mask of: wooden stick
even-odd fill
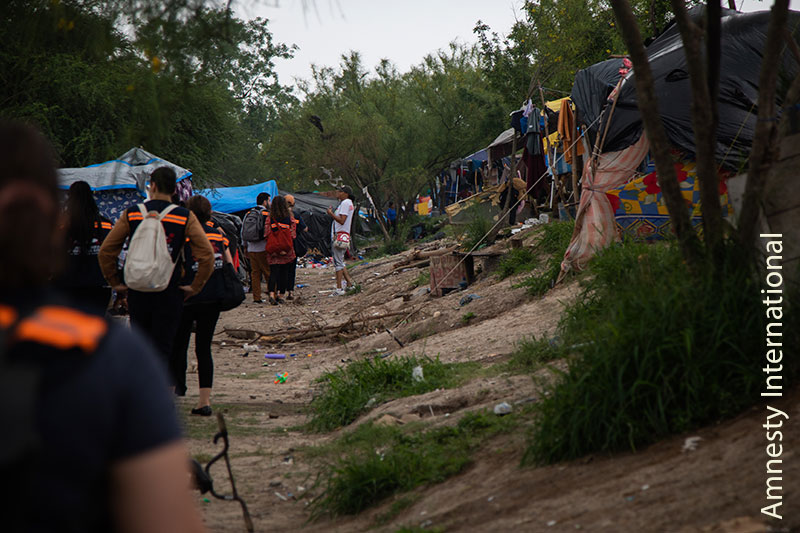
[[[396,311],[380,315],[356,319],[351,319],[339,325],[301,329],[288,329],[269,332],[265,332],[258,330],[251,329],[225,328],[222,332],[227,332],[236,331],[253,333],[261,336],[265,336],[269,337],[298,334],[330,330],[334,330],[364,322],[383,319],[404,314],[404,311]]]

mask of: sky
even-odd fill
[[[233,4],[237,15],[244,19],[263,17],[269,19],[269,28],[277,42],[299,46],[292,60],[276,60],[276,70],[281,84],[292,85],[295,78],[310,79],[312,63],[322,66],[338,66],[342,55],[354,50],[361,52],[364,65],[371,70],[384,58],[390,59],[401,73],[419,62],[428,54],[439,49],[446,49],[451,41],[457,40],[463,43],[476,43],[477,39],[472,30],[479,19],[501,35],[508,32],[517,18],[522,18],[520,8],[523,0],[248,0],[239,0]]]

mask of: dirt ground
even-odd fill
[[[240,495],[246,500],[257,531],[395,531],[402,527],[442,528],[446,531],[516,531],[713,532],[800,531],[800,463],[795,446],[800,444],[800,425],[790,422],[800,415],[797,392],[772,406],[780,406],[790,414],[789,430],[784,434],[784,521],[769,529],[758,513],[765,504],[765,407],[759,407],[731,421],[663,441],[637,452],[606,457],[590,456],[574,462],[537,468],[520,468],[525,435],[505,435],[486,442],[469,469],[443,483],[413,491],[413,503],[379,528],[375,519],[390,508],[396,497],[355,517],[309,521],[308,503],[319,466],[303,449],[335,439],[343,430],[324,435],[303,430],[318,376],[352,360],[386,353],[438,356],[445,362],[475,361],[487,366],[505,358],[524,337],[553,335],[564,303],[576,298],[579,286],[575,280],[552,290],[542,298],[531,298],[523,288],[513,288],[519,277],[498,282],[494,274],[483,272],[469,288],[436,299],[412,285],[423,270],[415,269],[387,275],[399,256],[357,265],[350,273],[362,287],[361,293],[344,297],[328,296],[334,285],[332,268],[298,270],[298,302],[277,306],[248,303],[223,314],[217,327],[214,346],[215,376],[212,405],[226,415],[230,428],[232,467]],[[385,415],[418,417],[434,424],[448,424],[467,411],[488,408],[501,401],[516,402],[535,401],[536,390],[530,377],[502,375],[472,380],[458,389],[441,390],[381,404],[353,424]],[[352,317],[375,316],[400,311],[409,313],[370,323],[370,329],[357,334],[311,339],[305,342],[282,344],[233,338],[230,329],[253,329],[261,332],[342,324]],[[210,531],[245,531],[238,504],[197,496]],[[220,449],[210,441],[216,430],[215,419],[185,416],[190,452],[204,463]],[[189,393],[178,402],[183,415],[194,405],[197,384],[195,366],[190,351]],[[219,491],[230,492],[223,464],[212,469]],[[682,451],[687,437],[702,437],[694,451]],[[285,384],[274,384],[275,373],[289,372]],[[462,307],[458,304],[467,293],[481,296]],[[286,360],[265,360],[264,353],[283,353]],[[258,344],[259,349],[245,355],[244,343]],[[403,344],[402,349],[385,330],[387,326]],[[476,316],[465,323],[461,318],[469,311]]]

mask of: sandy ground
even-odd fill
[[[248,303],[222,315],[215,337],[214,409],[225,413],[230,425],[232,466],[240,495],[246,500],[258,531],[395,531],[402,526],[440,527],[447,531],[696,531],[743,532],[768,531],[758,514],[765,501],[764,407],[760,407],[732,421],[664,441],[639,452],[606,457],[588,457],[574,462],[538,468],[520,468],[525,435],[506,435],[485,443],[469,470],[441,484],[414,490],[415,503],[400,513],[387,525],[376,527],[376,517],[391,507],[392,499],[355,517],[310,522],[307,505],[319,467],[303,449],[335,438],[341,433],[315,434],[301,429],[319,376],[349,361],[380,353],[438,355],[444,362],[477,361],[487,366],[503,359],[523,337],[552,335],[564,304],[577,296],[579,286],[573,280],[538,299],[527,296],[524,289],[511,287],[519,278],[500,281],[485,272],[466,290],[435,299],[412,285],[421,271],[416,269],[385,276],[398,256],[356,266],[351,272],[363,292],[347,297],[327,296],[334,285],[332,269],[298,269],[298,302],[279,306]],[[441,390],[382,404],[354,423],[386,415],[420,417],[435,424],[450,423],[466,411],[490,407],[500,401],[530,401],[537,394],[531,377],[502,375],[472,381],[457,389]],[[234,328],[267,331],[341,324],[353,316],[371,316],[405,310],[410,314],[370,323],[369,330],[338,337],[317,338],[300,343],[277,345],[258,340],[259,350],[245,355],[242,345],[251,341],[233,338],[227,330]],[[800,531],[800,466],[794,446],[800,446],[800,425],[792,424],[785,435],[784,520],[771,531]],[[210,531],[245,531],[238,504],[197,497]],[[215,420],[186,416],[190,452],[205,462],[220,449],[210,441],[216,430]],[[191,352],[188,397],[179,400],[179,410],[185,415],[193,405],[197,382]],[[230,492],[222,464],[212,470],[219,491]],[[800,416],[797,393],[782,402],[792,418]],[[695,451],[681,452],[686,436],[703,437]],[[287,353],[286,360],[265,360],[263,353]],[[481,297],[462,307],[458,300],[473,292]],[[274,384],[275,373],[289,372],[285,384]],[[404,345],[402,349],[384,330],[387,326]],[[467,311],[476,314],[466,325],[460,319]],[[407,302],[397,295],[412,294]]]

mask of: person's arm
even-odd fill
[[[223,253],[223,258],[225,262],[233,264],[233,260],[229,248],[226,248],[224,254]]]
[[[205,530],[198,512],[192,501],[190,486],[189,460],[186,448],[181,441],[176,441],[120,461],[111,467],[111,486],[112,508],[116,524],[120,531],[127,533],[180,533],[201,532]]]
[[[338,214],[333,212],[330,207],[327,210],[327,214],[333,218],[334,220],[340,224],[344,224],[346,222],[347,216],[343,214]]]
[[[185,233],[191,244],[192,248],[192,254],[197,261],[198,267],[194,280],[190,286],[182,286],[182,289],[187,293],[187,297],[199,293],[213,272],[214,268],[214,253],[213,248],[196,216],[190,211],[187,220]]]
[[[98,253],[98,261],[103,275],[113,289],[119,292],[128,289],[122,283],[117,270],[117,261],[125,241],[130,233],[130,226],[127,218],[127,214],[124,212],[120,218],[103,241]]]

